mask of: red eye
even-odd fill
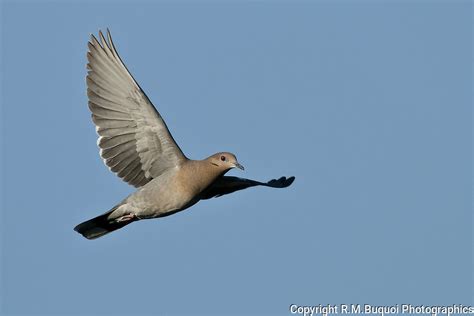
[[[222,156],[220,157],[221,161],[225,161],[226,159],[226,157],[224,156]]]

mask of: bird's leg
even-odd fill
[[[136,215],[131,213],[120,217],[116,219],[116,222],[121,222],[133,220],[136,218]]]

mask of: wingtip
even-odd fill
[[[88,47],[90,52],[92,51],[93,47],[101,46],[100,45],[100,44],[98,40],[94,34],[92,32],[90,35],[90,40],[88,42]]]
[[[285,188],[289,186],[294,182],[295,178],[294,176],[288,177],[288,178],[284,176],[278,179],[274,179],[269,181],[268,184],[269,186],[277,188]]]

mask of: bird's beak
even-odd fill
[[[235,162],[234,165],[234,167],[238,168],[242,170],[244,170],[244,167],[240,164],[237,162]]]

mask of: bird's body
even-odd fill
[[[183,181],[181,168],[177,167],[167,171],[140,188],[125,199],[122,204],[117,210],[117,217],[126,215],[129,213],[133,214],[140,219],[150,219],[165,216],[168,214],[183,210],[196,202],[194,201],[195,195],[192,188],[188,187]]]
[[[197,203],[200,199],[200,194],[215,181],[218,177],[222,175],[222,171],[203,161],[188,160],[180,166],[169,169],[158,177],[152,180],[125,199],[122,203],[120,210],[122,216],[128,213],[132,213],[140,219],[147,219],[166,216],[185,209]]]
[[[224,176],[226,172],[233,168],[243,169],[233,154],[226,152],[217,153],[203,160],[191,160],[186,157],[174,140],[161,116],[122,62],[108,32],[108,42],[100,31],[100,44],[93,35],[89,43],[87,80],[89,104],[99,137],[100,154],[107,166],[121,178],[138,189],[106,213],[76,226],[75,230],[88,239],[94,239],[138,220],[156,218],[170,215],[188,208],[202,199],[209,199],[257,185],[280,188],[289,186],[293,182],[294,177],[272,180],[266,183],[241,178]]]

